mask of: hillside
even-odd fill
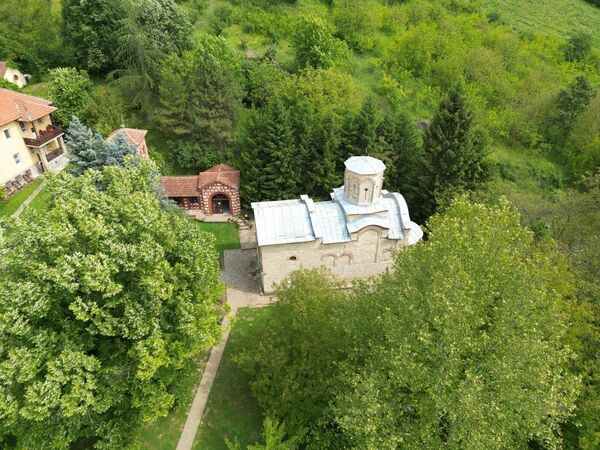
[[[584,31],[592,34],[595,46],[600,48],[600,9],[582,0],[485,0],[484,3],[489,10],[498,12],[501,19],[515,26],[516,30],[524,30],[566,38],[575,31]]]

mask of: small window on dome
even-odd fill
[[[297,257],[295,256],[290,256],[289,259],[289,261],[296,261],[297,259]]]

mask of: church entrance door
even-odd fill
[[[212,214],[230,214],[230,203],[229,199],[226,195],[222,194],[216,194],[211,197]]]

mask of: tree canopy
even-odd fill
[[[579,384],[577,377],[567,371],[573,355],[565,343],[568,324],[563,301],[570,292],[564,266],[553,249],[536,243],[533,233],[520,225],[518,212],[505,201],[491,208],[459,199],[446,212],[431,219],[429,242],[399,251],[392,272],[348,295],[335,289],[335,284],[317,272],[297,272],[280,288],[280,302],[274,306],[269,329],[249,340],[245,351],[237,361],[251,376],[253,392],[269,416],[285,419],[292,435],[307,426],[309,430],[308,448],[441,448],[479,449],[524,448],[532,441],[549,448],[559,446],[559,425],[572,413]]]
[[[100,449],[126,448],[138,425],[165,415],[176,400],[174,390],[191,359],[218,341],[220,333],[216,308],[222,289],[213,238],[190,221],[164,208],[157,195],[156,166],[146,161],[132,162],[125,167],[108,166],[99,171],[87,171],[77,178],[64,173],[50,180],[46,188],[51,208],[43,213],[28,211],[19,218],[1,222],[0,242],[0,445],[16,444],[20,448],[65,448],[82,439]]]

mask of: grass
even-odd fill
[[[216,239],[216,247],[221,255],[225,249],[235,249],[240,248],[239,231],[237,225],[228,222],[226,223],[212,223],[195,221],[202,230],[212,233]]]
[[[269,308],[243,308],[238,311],[238,318],[234,324],[215,380],[210,393],[201,425],[196,436],[194,450],[226,450],[225,438],[232,440],[238,438],[244,449],[247,444],[259,441],[262,428],[263,414],[256,400],[253,396],[249,384],[249,378],[234,363],[235,356],[240,352],[248,334],[251,330],[268,326]]]
[[[484,4],[492,11],[499,11],[501,19],[511,24],[517,28],[549,35],[567,37],[576,31],[584,31],[592,34],[595,46],[600,48],[600,8],[595,7],[583,0],[485,0]]]
[[[209,351],[199,357],[198,362],[197,371],[192,371],[184,382],[184,386],[189,386],[189,394],[185,402],[177,406],[165,417],[159,419],[143,428],[138,435],[143,450],[175,450],[185,423],[190,406],[193,399],[203,371],[209,356]]]
[[[27,207],[28,208],[40,211],[44,211],[48,209],[48,204],[49,194],[44,188],[43,190],[39,192],[37,196],[31,201]]]
[[[42,182],[43,178],[39,178],[32,183],[31,183],[9,198],[4,201],[0,202],[0,216],[8,216],[13,214],[23,203]]]

